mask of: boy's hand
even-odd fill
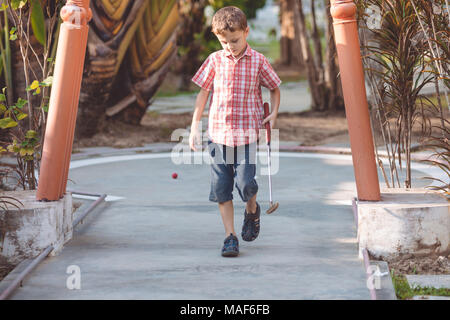
[[[263,120],[262,125],[264,126],[265,123],[269,121],[270,121],[270,128],[273,129],[277,118],[277,112],[273,112],[268,115],[270,116],[268,116]]]
[[[189,145],[192,150],[197,151],[196,145],[197,146],[201,145],[201,135],[198,129],[196,128],[191,128],[191,132],[189,138]]]

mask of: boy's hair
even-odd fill
[[[231,32],[240,30],[245,31],[247,27],[247,20],[246,16],[242,10],[234,6],[229,6],[219,9],[214,15],[212,21],[212,32],[215,34],[220,34],[227,30]]]

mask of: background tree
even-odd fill
[[[256,17],[257,10],[264,7],[266,3],[266,0],[209,0],[209,2],[212,6],[215,12],[221,8],[228,6],[235,6],[241,9],[246,15],[247,19],[252,19]]]
[[[244,11],[249,19],[255,18],[257,9],[262,8],[265,4],[265,0],[230,1],[202,0],[179,0],[180,10],[180,27],[178,33],[177,43],[178,47],[178,56],[174,65],[171,69],[172,74],[180,78],[180,83],[177,89],[183,91],[189,91],[192,86],[191,79],[195,72],[210,53],[222,49],[213,32],[211,26],[206,19],[205,14],[205,10],[209,5],[214,12],[225,6],[233,5],[238,7]]]
[[[208,37],[208,31],[210,32],[205,24],[206,20],[204,15],[205,7],[210,4],[208,0],[180,0],[180,27],[178,32],[177,43],[179,50],[179,55],[175,66],[173,72],[180,75],[181,79],[179,90],[185,91],[189,90],[191,83],[191,78],[202,62],[201,58],[202,53],[205,49],[204,42],[210,40],[211,36]]]
[[[149,101],[154,95],[162,83],[171,66],[175,64],[174,71],[182,75],[182,82],[186,88],[193,73],[202,61],[201,55],[215,49],[217,44],[209,46],[214,37],[204,26],[204,8],[209,4],[215,10],[223,6],[231,5],[240,6],[250,19],[256,15],[256,10],[265,5],[265,0],[216,1],[194,0],[170,1],[152,0],[100,0],[91,2],[93,18],[90,24],[92,28],[89,34],[88,47],[78,114],[76,133],[77,137],[91,136],[101,129],[111,119],[133,124],[139,125],[149,105]],[[181,47],[177,51],[177,42]]]
[[[299,36],[300,45],[303,61],[305,67],[312,99],[311,109],[315,111],[327,111],[340,110],[344,108],[341,85],[338,79],[338,65],[334,37],[332,27],[332,18],[329,12],[330,8],[330,4],[329,0],[324,0],[322,8],[324,10],[325,22],[325,30],[323,30],[317,22],[317,9],[320,8],[315,0],[311,0],[308,2],[300,0],[294,0],[293,5],[294,19],[295,29]],[[304,12],[307,4],[309,4],[309,20]],[[325,48],[322,46],[322,37],[325,37]]]
[[[279,14],[281,36],[280,41],[280,65],[302,70],[304,68],[299,36],[298,32],[296,30],[294,15],[295,0],[279,0],[280,16]]]
[[[171,63],[176,56],[176,31],[179,20],[178,4],[176,0],[163,1],[157,0],[100,0],[91,2],[93,17],[91,22],[81,91],[76,130],[76,137],[91,136],[101,129],[104,124],[111,119],[138,125],[147,109],[149,99],[154,95],[161,84]]]

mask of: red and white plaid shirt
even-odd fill
[[[281,81],[264,55],[254,50],[248,44],[245,53],[236,61],[232,55],[224,50],[217,51],[211,54],[205,61],[191,80],[205,90],[213,92],[209,110],[208,133],[209,137],[213,142],[230,146],[239,146],[257,141],[264,114],[261,87],[263,86],[271,90],[279,86]]]

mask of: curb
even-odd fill
[[[39,266],[39,264],[45,260],[53,249],[53,246],[49,246],[34,258],[29,258],[22,261],[4,278],[0,282],[0,300],[6,300],[20,287],[22,287],[23,282],[31,275],[35,268]],[[92,203],[88,203],[86,202],[74,211],[73,214],[81,211],[73,222],[73,228],[75,228],[78,224],[83,222],[83,220],[89,213],[95,209],[97,205],[104,201],[107,195],[104,194],[100,195],[93,195],[100,197]]]
[[[397,300],[397,298],[393,284],[389,268],[388,263],[384,261],[370,260],[367,249],[365,248],[359,248],[360,255],[362,256],[367,277],[367,281],[366,283],[371,296],[371,300]],[[352,199],[352,208],[354,216],[355,221],[356,231],[358,228],[358,208],[357,210],[358,202],[356,197]]]
[[[176,142],[166,142],[162,143],[155,143],[146,145],[142,147],[126,148],[122,149],[110,147],[92,147],[77,149],[76,152],[71,154],[71,160],[78,160],[95,157],[102,157],[116,155],[124,155],[132,153],[155,153],[168,152],[172,151],[173,147],[179,143]],[[283,145],[283,144],[278,147],[278,151],[287,152],[303,152],[332,154],[351,155],[351,148],[347,147],[337,147],[317,146]],[[414,161],[432,160],[437,161],[436,157],[432,157],[431,154],[427,156],[425,155],[411,154],[411,160]],[[12,165],[16,163],[16,159],[14,158],[9,159],[4,156],[1,162],[0,160],[0,164],[7,165]],[[379,151],[378,153],[380,157],[388,157],[387,152],[383,151]]]

